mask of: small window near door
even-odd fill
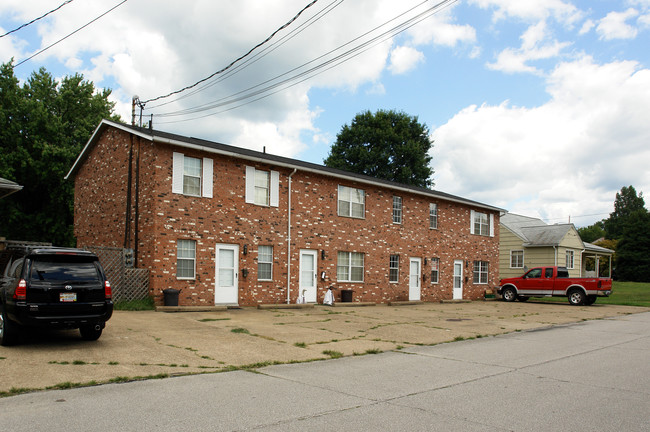
[[[431,267],[432,265],[431,274],[431,283],[438,283],[439,281],[439,265],[440,263],[439,258],[431,258]]]
[[[572,250],[567,250],[566,253],[566,267],[569,269],[574,269],[574,251]]]
[[[340,282],[363,282],[364,266],[364,254],[355,252],[338,252],[337,258],[337,280]]]
[[[390,255],[389,270],[389,282],[392,283],[398,283],[399,281],[399,255]]]
[[[196,242],[193,240],[177,240],[177,279],[195,279],[196,246]]]
[[[258,246],[258,280],[263,281],[268,281],[272,280],[273,246]]]
[[[488,262],[484,261],[474,261],[473,283],[478,284],[488,284]]]

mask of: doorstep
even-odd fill
[[[390,306],[407,306],[423,304],[426,303],[423,301],[392,301],[388,302],[389,307]]]
[[[228,306],[156,306],[155,309],[156,312],[209,312],[226,311],[228,308]]]
[[[334,307],[359,307],[372,306],[376,306],[376,303],[372,302],[335,302],[331,305]]]
[[[473,301],[466,299],[453,299],[449,300],[441,300],[441,303],[470,303]]]
[[[284,303],[282,304],[258,304],[257,308],[262,310],[277,309],[303,309],[314,308],[314,303],[294,304],[288,304]]]

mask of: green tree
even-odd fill
[[[625,187],[625,185],[617,195],[614,204],[614,212],[610,213],[610,217],[604,221],[604,227],[607,239],[619,239],[623,236],[625,227],[628,223],[629,216],[639,210],[646,211],[642,192],[638,194],[633,186]]]
[[[414,186],[425,187],[433,187],[432,177],[434,172],[430,165],[432,158],[429,154],[432,144],[427,126],[418,122],[418,118],[400,112],[380,110],[373,114],[370,110],[356,115],[350,125],[344,125],[324,162],[326,166]]]
[[[650,282],[650,213],[644,209],[633,212],[629,215],[624,230],[622,238],[619,242],[617,248],[617,252],[616,275],[618,279],[626,281],[645,282]]]
[[[601,238],[605,237],[604,223],[603,221],[599,221],[594,224],[587,227],[578,228],[578,232],[581,239],[585,242],[592,243],[597,240]]]
[[[95,128],[103,118],[120,119],[113,114],[114,103],[109,101],[110,90],[97,91],[92,82],[85,81],[81,74],[65,77],[59,83],[43,68],[34,72],[21,88],[14,74],[12,62],[0,67],[0,125],[2,129],[0,133],[0,176],[16,182],[24,186],[23,190],[4,199],[0,208],[0,236],[16,240],[43,241],[66,246],[74,246],[73,227],[73,183],[63,179]]]

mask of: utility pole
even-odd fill
[[[139,96],[135,95],[134,95],[132,99],[132,126],[135,126],[135,115],[136,117],[135,110],[136,104],[139,103]]]

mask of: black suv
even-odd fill
[[[110,285],[96,255],[87,251],[71,248],[20,246],[10,246],[5,250],[0,252],[0,329],[0,345],[16,344],[19,326],[58,328],[79,328],[81,337],[86,340],[96,340],[100,337],[106,321],[112,316],[113,308]]]

